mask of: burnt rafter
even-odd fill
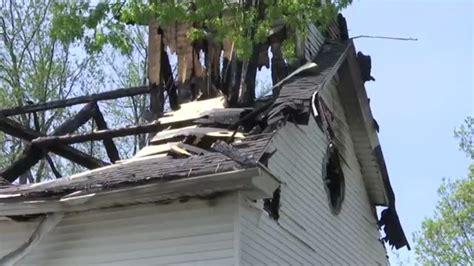
[[[61,176],[47,152],[52,152],[71,161],[89,169],[99,168],[109,164],[69,146],[58,144],[51,145],[46,149],[30,143],[35,139],[39,139],[47,137],[47,136],[39,132],[38,124],[36,112],[72,106],[87,103],[74,117],[66,121],[53,131],[52,136],[59,136],[72,133],[87,122],[92,119],[96,122],[99,130],[108,130],[106,122],[97,104],[97,101],[109,100],[151,93],[150,86],[141,86],[137,87],[125,88],[90,95],[36,104],[4,109],[0,109],[0,131],[17,138],[19,138],[28,142],[25,149],[17,160],[12,164],[6,168],[0,171],[0,176],[9,181],[12,182],[36,164],[40,159],[46,158],[49,166],[56,177]],[[22,125],[6,117],[28,113],[33,113],[36,130],[31,129]],[[105,136],[102,140],[111,162],[115,162],[120,160],[119,153],[112,139]]]
[[[116,146],[112,138],[108,137],[110,138],[105,138],[103,139],[103,143],[110,161],[113,163],[120,160],[120,156]],[[101,130],[106,130],[108,129],[107,124],[100,110],[98,105],[94,102],[94,108],[93,117],[98,129]]]
[[[4,178],[12,182],[27,171],[32,167],[47,154],[47,151],[41,149],[32,145],[28,144],[25,149],[22,153],[20,157],[12,164],[8,167],[0,172],[0,175]],[[76,130],[94,116],[94,113],[98,106],[94,103],[89,103],[82,108],[74,117],[68,120],[60,126],[53,131],[52,135],[61,135],[65,134],[70,133]],[[35,131],[32,130],[28,133],[34,133],[31,137],[37,134],[40,134]],[[53,171],[56,176],[58,175],[57,171]],[[30,141],[33,139],[27,139]]]
[[[98,168],[109,164],[98,159],[92,157],[87,154],[80,151],[71,147],[65,146],[52,146],[49,150],[54,153],[69,160],[89,169]],[[28,142],[40,137],[44,137],[45,135],[28,128],[13,120],[4,117],[0,117],[0,130],[9,135],[28,141]]]
[[[50,149],[51,148],[57,145],[63,145],[76,143],[80,143],[90,141],[94,141],[126,136],[133,135],[149,133],[153,133],[164,129],[166,126],[158,122],[153,122],[148,124],[128,127],[116,129],[107,129],[96,131],[89,133],[84,133],[70,134],[58,136],[44,136],[36,139],[32,141],[32,144],[38,146]]]
[[[5,109],[0,109],[0,114],[6,117],[9,116],[29,113],[67,107],[76,105],[81,104],[89,103],[95,101],[99,101],[116,99],[120,98],[136,96],[137,95],[146,94],[150,92],[149,86],[137,86],[139,87],[124,88],[100,93],[61,100],[53,101],[42,103]]]

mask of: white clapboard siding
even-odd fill
[[[237,206],[235,196],[228,196],[211,200],[192,200],[182,203],[176,202],[165,205],[151,204],[146,204],[98,210],[66,215],[63,221],[51,232],[42,241],[27,257],[20,261],[19,265],[87,265],[91,264],[110,265],[161,265],[165,264],[188,265],[235,265],[235,240],[234,223]],[[16,248],[26,241],[36,226],[37,222],[20,223],[9,221],[0,221],[2,232],[0,236],[0,257]]]
[[[269,264],[274,265],[382,265],[387,264],[385,249],[380,241],[380,236],[365,187],[359,164],[355,153],[349,128],[336,89],[336,82],[331,82],[323,91],[322,96],[336,117],[336,126],[335,131],[343,160],[342,165],[345,176],[345,197],[340,214],[335,215],[331,213],[321,174],[322,170],[322,162],[326,149],[327,142],[326,137],[312,117],[308,125],[297,125],[289,123],[276,134],[271,144],[277,151],[270,159],[268,167],[282,182],[280,217],[278,223],[270,219],[265,213],[241,200],[239,212],[240,220],[240,262],[245,265]]]

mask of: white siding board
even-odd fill
[[[280,263],[285,263],[291,265],[300,264],[304,262],[304,259],[300,257],[296,257],[292,256],[293,253],[297,253],[297,251],[289,249],[287,244],[274,237],[270,232],[269,227],[265,231],[261,230],[253,231],[254,234],[250,235],[247,235],[249,242],[258,242],[259,239],[263,243],[274,243],[271,245],[273,248],[272,252],[278,253],[278,258],[281,258],[277,261]],[[257,225],[245,219],[241,219],[242,225],[246,228],[250,228]],[[242,233],[247,234],[251,231],[246,230]],[[263,218],[261,219],[269,219],[267,217]]]
[[[269,219],[268,215],[264,213],[259,209],[248,207],[246,203],[243,200],[241,209],[243,214],[241,218],[246,220],[250,222],[252,226],[264,229],[267,233],[271,235],[278,240],[284,243],[289,243],[294,245],[287,245],[287,250],[292,250],[296,253],[303,254],[302,257],[310,258],[311,252],[308,252],[309,248],[301,249],[295,248],[294,244],[299,242],[288,234],[285,234],[280,228],[277,222],[273,220]],[[281,239],[276,237],[279,234],[283,235]],[[283,212],[279,215],[286,215]]]
[[[308,178],[299,178],[292,181],[301,186],[297,188],[290,186],[289,187],[283,184],[284,189],[293,190],[297,189],[299,191],[294,191],[294,193],[290,193],[291,197],[295,196],[299,199],[292,199],[294,198],[289,199],[289,202],[309,202],[312,204],[315,204],[312,202],[322,202],[323,204],[322,206],[316,207],[313,205],[312,211],[316,214],[319,210],[321,208],[328,208],[327,198],[326,194],[324,190],[321,186],[316,186],[313,184],[308,183],[310,182],[302,183],[306,180],[311,180]],[[304,206],[302,206],[305,212],[311,211],[311,209],[307,209],[305,204]],[[324,216],[327,222],[331,221],[332,217],[328,217]],[[355,215],[358,214],[354,210],[350,209],[348,210]],[[300,176],[302,173],[294,173],[294,176]],[[301,166],[296,166],[295,168],[305,169]],[[319,175],[313,178],[313,182],[316,178],[321,178]],[[302,191],[308,192],[306,193],[297,193]],[[345,204],[343,204],[343,208],[346,208]],[[312,195],[308,196],[304,197],[304,195]],[[356,193],[353,195],[357,195]],[[310,206],[310,204],[306,205]]]
[[[307,178],[296,178],[291,181],[302,186],[297,189],[301,189],[313,195],[318,196],[320,200],[326,200],[327,198],[324,188],[320,185],[319,179],[322,179],[321,174],[322,155],[318,157],[317,155],[313,156],[311,154],[304,152],[303,147],[296,144],[292,145],[285,141],[292,137],[288,136],[283,136],[281,144],[282,150],[286,150],[294,148],[297,148],[299,157],[298,160],[289,160],[283,164],[277,166],[279,169],[286,168],[286,172],[290,174],[290,176],[296,176],[300,177],[303,175]],[[357,197],[362,196],[363,185],[361,186],[350,178],[351,175],[346,176],[346,193],[349,195]],[[348,210],[356,214],[357,214],[356,210]],[[353,204],[364,201],[350,202]],[[368,201],[366,205],[360,207],[368,207]],[[322,154],[322,150],[316,154]],[[287,164],[291,164],[290,168]],[[300,137],[295,139],[301,139]],[[297,192],[296,195],[300,195]]]
[[[76,214],[68,214],[62,222],[51,232],[42,241],[25,259],[21,261],[20,265],[85,265],[90,264],[117,265],[155,265],[175,263],[188,263],[206,265],[231,265],[235,264],[234,222],[237,209],[237,199],[236,195],[232,195],[212,200],[191,200],[185,203],[171,203],[167,205],[145,204],[126,207],[90,211]],[[9,221],[0,223],[1,230],[10,233],[0,234],[0,257],[16,248],[30,236],[38,222],[18,223]]]
[[[247,252],[247,249],[243,250],[241,250],[240,257],[241,257],[241,261],[240,265],[266,265],[265,263],[257,258],[251,254]],[[256,256],[259,257],[258,253]]]
[[[242,239],[241,250],[245,253],[251,253],[253,257],[257,257],[258,259],[271,257],[276,258],[281,257],[281,254],[285,254],[285,260],[280,260],[271,264],[264,262],[268,265],[309,265],[318,262],[321,264],[327,264],[319,259],[315,259],[308,247],[307,247],[297,240],[285,230],[282,229],[276,222],[272,220],[266,215],[262,215],[260,210],[249,209],[245,204],[241,205],[243,209],[242,227],[243,231],[246,231],[245,235],[252,234],[252,237],[247,237]],[[262,253],[256,252],[251,248],[257,243],[267,247]],[[297,262],[290,264],[289,261]],[[284,253],[282,253],[282,248],[284,248]],[[243,259],[245,262],[245,257]]]

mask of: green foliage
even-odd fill
[[[474,164],[471,164],[469,173],[466,178],[453,181],[444,180],[438,191],[440,198],[433,217],[425,219],[422,224],[421,231],[415,234],[417,260],[424,265],[471,265],[474,254]],[[460,146],[468,155],[472,156],[474,152],[472,141],[474,134],[472,117],[466,120],[466,125],[456,132],[456,136],[460,138]]]
[[[474,118],[472,117],[467,117],[465,120],[465,125],[462,125],[459,129],[455,131],[455,135],[460,141],[459,145],[461,150],[463,151],[474,160]]]
[[[135,0],[108,0],[92,6],[89,1],[76,2],[72,1],[58,2],[54,4],[52,9],[54,14],[52,35],[65,42],[70,42],[86,37],[89,52],[100,52],[105,45],[109,44],[125,53],[131,53],[130,40],[126,34],[124,24],[129,23],[147,24],[151,17],[155,17],[160,25],[168,25],[175,22],[187,22],[193,26],[188,35],[194,40],[198,40],[204,37],[209,36],[218,40],[228,37],[234,41],[237,55],[243,59],[249,58],[254,44],[263,42],[268,36],[273,26],[284,21],[289,34],[288,39],[284,46],[285,56],[289,59],[295,56],[295,33],[306,34],[306,26],[310,23],[316,23],[324,27],[335,18],[337,12],[349,5],[353,0],[328,1],[327,5],[321,5],[321,0],[291,0],[281,1],[265,0],[266,7],[263,11],[255,7],[241,5],[222,0],[214,0],[152,1],[151,5],[147,1]]]

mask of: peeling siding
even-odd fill
[[[278,223],[272,220],[261,210],[251,207],[242,200],[240,204],[241,256],[242,264],[252,265],[261,264],[306,265],[310,264],[361,265],[387,264],[386,254],[383,244],[379,241],[380,235],[364,184],[359,163],[355,154],[351,136],[334,82],[332,82],[320,93],[337,119],[335,132],[342,158],[342,165],[345,176],[345,197],[340,214],[336,216],[331,213],[321,174],[321,166],[327,143],[325,136],[312,117],[308,125],[297,125],[289,123],[277,133],[271,143],[278,150],[270,159],[268,167],[282,181],[280,217]]]
[[[146,204],[127,207],[85,212],[76,214],[70,214],[26,257],[18,265],[86,265],[90,264],[111,265],[153,265],[166,264],[185,265],[191,263],[195,265],[234,265],[235,260],[234,245],[234,213],[236,212],[235,195],[213,200],[194,200],[184,203],[174,203],[167,205]],[[10,221],[0,221],[2,232],[0,236],[0,257],[16,248],[30,236],[38,222],[18,223]]]

